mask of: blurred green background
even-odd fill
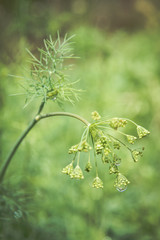
[[[0,0],[0,25],[1,29],[0,46],[0,165],[2,165],[9,151],[21,133],[35,114],[39,105],[39,100],[35,101],[26,108],[24,108],[25,99],[24,95],[10,96],[15,93],[22,93],[21,80],[8,75],[23,75],[28,64],[27,48],[37,55],[37,48],[43,46],[43,39],[51,35],[55,38],[58,29],[62,37],[66,33],[77,35],[74,39],[74,53],[81,58],[74,61],[74,66],[71,75],[72,81],[80,78],[79,87],[87,91],[82,93],[81,100],[74,106],[66,105],[65,110],[76,113],[90,120],[90,113],[96,109],[102,116],[113,117],[125,117],[130,118],[151,131],[151,135],[142,142],[145,147],[145,153],[140,162],[134,164],[128,155],[124,156],[123,172],[131,182],[126,192],[118,193],[113,186],[114,178],[100,165],[99,171],[104,184],[104,190],[91,189],[90,184],[94,176],[94,172],[85,177],[84,181],[74,181],[61,174],[61,169],[70,162],[71,158],[67,153],[69,147],[79,141],[83,128],[81,123],[73,119],[58,118],[45,120],[39,123],[27,137],[16,154],[8,170],[4,183],[4,188],[0,188],[0,239],[5,240],[44,240],[62,240],[86,240],[160,240],[160,204],[159,175],[160,163],[159,159],[160,149],[160,49],[160,0],[154,0],[111,0],[13,0]],[[54,103],[48,102],[44,111],[58,111],[61,109]]]

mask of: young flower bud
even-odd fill
[[[102,162],[105,164],[110,162],[110,160],[109,156],[107,156],[103,154],[102,155]]]
[[[141,138],[151,133],[146,129],[141,126],[137,126],[137,131],[139,138]]]
[[[127,185],[130,183],[126,177],[120,173],[119,174],[118,172],[117,177],[115,181],[114,188],[115,186],[117,190],[121,192],[125,191],[127,189]]]
[[[98,177],[94,178],[92,185],[93,188],[103,188],[103,184],[102,180]]]
[[[90,145],[88,144],[86,140],[84,140],[84,142],[83,140],[81,144],[79,144],[78,149],[78,151],[89,152],[87,151],[92,149]]]
[[[134,161],[135,162],[136,162],[140,159],[139,158],[143,156],[143,152],[142,151],[132,150],[131,154]]]
[[[68,152],[70,154],[72,154],[78,152],[78,145],[74,145],[73,147],[72,145]]]
[[[137,138],[136,137],[131,135],[128,135],[126,136],[128,141],[130,144],[134,144],[134,143]]]
[[[114,174],[119,172],[118,168],[115,164],[111,164],[109,168],[109,172],[110,174],[114,173]]]
[[[114,153],[114,157],[113,161],[114,165],[119,166],[121,163],[121,158],[120,158],[115,154]]]
[[[71,178],[80,179],[84,179],[83,173],[79,165],[77,165],[70,175]]]
[[[90,162],[89,162],[86,164],[85,171],[90,172],[92,168],[92,166]]]
[[[101,117],[97,111],[93,111],[95,112],[92,112],[92,119],[95,120],[100,120],[101,118]]]
[[[64,168],[62,169],[62,173],[69,175],[73,172],[73,163],[72,162]]]
[[[101,139],[98,139],[95,144],[95,149],[97,154],[101,154],[102,152],[103,146],[100,140]]]
[[[111,150],[109,146],[106,146],[104,149],[104,155],[107,156],[111,153]]]
[[[111,119],[109,123],[110,127],[114,128],[116,130],[120,127],[125,127],[127,123],[128,122],[124,119],[118,118],[115,118]]]
[[[113,145],[114,149],[118,149],[119,150],[121,146],[119,142],[114,140],[113,143]]]
[[[54,100],[54,98],[55,100],[58,94],[58,90],[52,90],[54,89],[51,90],[47,92],[47,97]]]

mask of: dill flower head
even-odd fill
[[[137,131],[139,138],[142,138],[151,133],[148,131],[148,130],[141,126],[137,126]]]
[[[100,120],[101,118],[101,117],[97,111],[93,111],[95,112],[92,112],[92,119],[95,120]]]
[[[118,172],[117,177],[115,181],[114,187],[119,191],[122,192],[126,190],[127,189],[127,185],[130,183],[126,177],[120,173],[119,174]]]
[[[92,185],[93,188],[103,188],[103,183],[101,179],[97,176],[98,177],[94,178]]]
[[[125,127],[127,123],[127,120],[119,118],[115,118],[111,119],[109,123],[110,127],[111,127],[116,130],[117,129],[120,127]]]
[[[80,179],[84,179],[83,173],[79,165],[77,165],[70,175],[71,178]]]
[[[136,162],[140,159],[139,158],[143,156],[143,152],[141,151],[136,150],[132,150],[131,154],[134,161],[135,162]]]
[[[88,172],[90,172],[92,168],[92,166],[90,162],[88,162],[85,167],[85,171]]]
[[[69,175],[73,172],[73,164],[71,161],[71,163],[62,169],[62,173]]]
[[[136,139],[137,139],[137,137],[130,135],[126,135],[127,139],[130,144],[134,144]]]

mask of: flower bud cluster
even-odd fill
[[[127,139],[130,144],[134,144],[136,139],[137,139],[137,137],[130,135],[126,135]]]
[[[70,176],[70,178],[79,179],[84,179],[84,176],[82,170],[79,165],[80,152],[87,152],[91,150],[92,149],[90,145],[89,144],[85,138],[84,140],[80,142],[81,143],[75,145],[70,148],[68,153],[71,154],[75,154],[75,156],[74,160],[78,154],[78,157],[77,164],[75,168],[73,168],[73,161],[68,165],[64,168],[63,167],[62,173],[64,173]],[[88,172],[90,171],[92,167],[90,162],[90,158],[89,156],[89,160],[86,166],[85,170]]]
[[[71,172],[70,176],[71,178],[80,179],[84,179],[83,173],[79,165],[78,164],[72,172]]]
[[[104,148],[102,143],[100,139],[98,139],[95,143],[95,148],[97,156],[98,154],[102,154],[102,152],[103,148]]]
[[[121,162],[121,158],[120,158],[115,154],[114,153],[113,159],[113,163],[117,166],[119,166]]]
[[[70,154],[77,153],[79,151],[80,152],[84,151],[82,152],[87,152],[92,149],[90,145],[88,144],[86,140],[82,141],[82,142],[71,147],[68,152]]]
[[[79,165],[77,165],[74,169],[73,166],[73,162],[71,163],[64,168],[63,167],[62,173],[66,174],[70,176],[70,178],[81,179],[83,179],[84,178],[83,173]]]
[[[90,172],[92,168],[92,166],[90,162],[88,162],[85,167],[85,171],[88,172]]]
[[[111,151],[109,144],[112,143],[111,139],[108,137],[104,135],[103,131],[100,130],[95,128],[90,127],[90,132],[94,142],[94,145],[95,151],[97,155],[101,154],[107,156]]]
[[[73,162],[71,162],[71,163],[62,169],[62,173],[69,175],[73,172]]]
[[[93,181],[92,187],[97,188],[103,188],[103,184],[102,180],[98,177],[98,164],[97,162],[98,158],[99,154],[103,163],[109,163],[109,174],[113,174],[117,176],[114,185],[114,186],[118,191],[122,192],[126,190],[127,186],[130,182],[125,176],[121,174],[119,170],[119,166],[121,163],[121,158],[117,154],[117,150],[119,151],[122,146],[129,150],[134,161],[137,162],[142,155],[142,151],[137,150],[135,149],[133,150],[128,146],[120,139],[112,135],[108,132],[105,134],[103,129],[107,129],[109,128],[112,132],[116,130],[116,135],[120,134],[126,137],[126,139],[130,144],[134,144],[137,139],[137,137],[124,133],[118,130],[117,129],[121,127],[125,127],[128,121],[137,126],[137,132],[139,139],[149,134],[149,131],[128,119],[117,118],[113,118],[110,120],[100,120],[101,118],[98,112],[94,111],[96,112],[92,112],[92,118],[94,121],[93,123],[88,125],[88,131],[85,132],[80,143],[73,146],[69,149],[69,154],[74,154],[80,156],[80,152],[89,152],[89,159],[85,167],[85,172],[91,172],[92,166],[90,160],[90,151],[92,148],[87,141],[89,134],[92,140],[94,155],[96,172],[96,176]],[[79,158],[78,156],[77,164],[75,168],[73,168],[73,162],[66,166],[62,171],[64,173],[68,175],[72,178],[78,179],[82,179],[84,178],[82,170],[79,165]]]
[[[111,163],[109,169],[109,173],[112,174],[119,173],[118,166],[113,163]]]
[[[137,126],[137,131],[139,138],[142,138],[151,133],[146,129],[140,126]]]
[[[118,149],[119,150],[121,146],[119,142],[115,140],[112,140],[112,142],[114,149]]]
[[[135,163],[136,162],[140,159],[139,158],[143,156],[143,152],[142,151],[132,150],[131,153],[132,157]]]
[[[123,175],[120,173],[119,174],[118,172],[117,177],[115,181],[114,187],[119,191],[122,192],[126,190],[127,189],[127,185],[130,183],[128,179]]]
[[[93,188],[103,188],[103,183],[101,179],[97,176],[98,177],[94,178],[92,185]]]
[[[125,127],[127,123],[127,120],[120,118],[112,118],[109,122],[110,127],[111,127],[116,130],[120,127]]]
[[[100,120],[101,118],[101,117],[97,111],[96,111],[92,112],[91,116],[92,114],[92,119],[95,120]]]

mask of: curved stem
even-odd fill
[[[75,118],[79,120],[85,124],[87,126],[91,125],[90,124],[87,120],[76,114],[71,113],[67,112],[52,112],[54,113],[42,114],[44,115],[39,115],[39,120],[50,117],[57,116],[65,116]]]
[[[1,184],[3,180],[6,172],[11,161],[20,144],[35,125],[36,123],[42,119],[44,119],[50,117],[59,116],[63,116],[72,117],[79,120],[85,124],[85,125],[89,126],[91,124],[88,121],[78,115],[72,113],[64,112],[59,112],[51,113],[40,115],[39,115],[41,112],[44,106],[45,102],[43,101],[40,106],[37,114],[38,114],[32,121],[26,129],[22,134],[15,144],[7,158],[4,164],[0,173],[0,182]]]

